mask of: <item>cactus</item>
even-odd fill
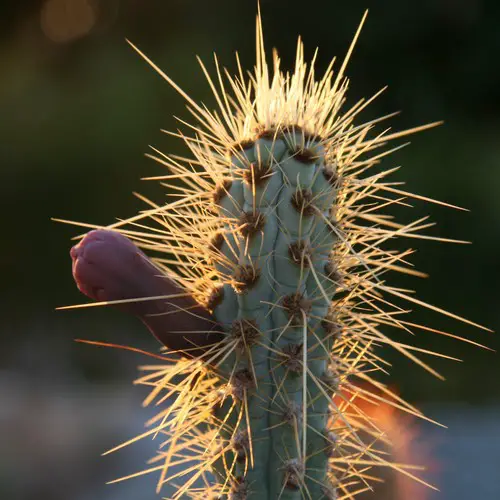
[[[419,349],[392,339],[386,331],[428,329],[402,319],[403,309],[391,302],[400,298],[470,324],[476,324],[428,304],[386,282],[385,273],[392,271],[423,277],[406,262],[412,250],[400,251],[387,246],[388,241],[399,237],[444,240],[420,233],[431,225],[423,220],[399,224],[383,211],[410,198],[439,202],[405,192],[386,178],[397,169],[372,172],[380,159],[395,150],[381,151],[388,141],[433,127],[435,123],[396,133],[371,134],[374,126],[387,117],[357,125],[358,114],[376,97],[360,101],[348,110],[341,112],[348,86],[345,70],[365,18],[365,14],[341,67],[335,75],[332,62],[320,80],[315,79],[314,61],[307,68],[302,41],[298,41],[295,71],[290,74],[281,72],[279,56],[274,52],[272,72],[267,66],[261,21],[257,17],[257,61],[254,73],[246,80],[240,66],[237,78],[221,70],[215,58],[216,78],[199,62],[220,108],[213,112],[195,102],[135,46],[135,50],[185,98],[198,125],[190,125],[195,137],[180,134],[192,156],[184,158],[165,155],[156,150],[151,156],[171,172],[157,178],[174,190],[175,198],[163,207],[148,201],[151,208],[128,220],[107,227],[133,240],[140,247],[160,254],[149,262],[141,252],[141,265],[148,266],[145,283],[128,279],[129,294],[109,297],[81,286],[82,291],[95,298],[132,307],[164,344],[183,353],[179,360],[146,367],[138,382],[153,388],[145,403],[168,404],[150,423],[151,428],[139,437],[162,435],[162,443],[150,469],[139,474],[159,471],[158,492],[164,483],[177,488],[172,498],[212,498],[238,500],[282,500],[351,498],[372,488],[370,468],[386,466],[422,482],[407,464],[390,463],[385,452],[387,438],[357,402],[388,403],[423,419],[422,413],[391,391],[376,375],[388,370],[375,347],[394,348],[433,374],[438,374],[417,356]],[[90,280],[81,262],[75,276],[80,283]],[[170,474],[171,466],[186,463],[182,473]],[[176,314],[183,314],[183,322],[174,323]]]

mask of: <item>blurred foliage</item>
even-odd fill
[[[185,153],[181,142],[159,131],[179,127],[173,115],[190,118],[181,97],[167,85],[125,44],[125,37],[132,40],[192,96],[212,107],[216,105],[194,56],[198,54],[209,64],[215,50],[223,64],[234,70],[234,50],[238,50],[245,68],[253,68],[256,1],[145,0],[51,0],[1,3],[0,62],[2,69],[0,84],[0,148],[3,242],[0,263],[4,285],[0,362],[12,366],[17,345],[35,336],[72,338],[78,336],[157,348],[137,323],[105,309],[54,313],[55,306],[85,302],[72,283],[69,255],[70,237],[80,234],[78,228],[52,223],[50,216],[105,225],[145,207],[129,193],[137,190],[160,203],[165,195],[158,186],[138,178],[162,173],[161,167],[143,157],[149,143],[166,152]],[[389,84],[389,89],[362,115],[365,120],[402,109],[404,113],[391,120],[391,128],[400,129],[442,119],[446,125],[411,138],[413,144],[385,160],[383,166],[404,165],[394,178],[407,181],[408,190],[472,209],[468,214],[420,203],[400,215],[409,219],[429,215],[438,223],[431,234],[474,241],[473,247],[409,241],[409,245],[419,249],[412,262],[431,275],[431,280],[395,279],[401,286],[416,287],[420,298],[499,331],[497,314],[500,236],[500,168],[500,130],[499,3],[492,0],[424,0],[420,2],[327,1],[261,0],[267,48],[278,47],[285,67],[292,67],[297,35],[303,36],[309,56],[319,46],[318,72],[325,68],[333,55],[343,57],[365,8],[372,9],[348,70],[351,103]],[[500,387],[484,383],[500,376],[500,364],[494,354],[426,332],[409,341],[466,360],[465,365],[441,359],[430,360],[448,379],[444,384],[388,352],[395,367],[393,380],[413,400],[461,400],[472,403],[500,398]],[[498,348],[498,337],[425,311],[416,310],[414,320]],[[106,359],[117,360],[116,355],[74,344],[72,364],[89,377],[112,376],[115,371],[101,368]],[[39,366],[69,362],[37,352]],[[407,341],[409,335],[394,332]]]

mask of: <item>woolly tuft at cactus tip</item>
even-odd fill
[[[498,498],[498,410],[495,355],[470,343],[498,348],[498,336],[421,306],[424,302],[495,330],[496,241],[497,73],[494,62],[496,5],[473,2],[409,7],[393,2],[372,8],[351,52],[350,46],[367,4],[264,2],[255,63],[255,2],[184,3],[86,2],[50,0],[1,8],[5,27],[0,43],[4,73],[0,94],[3,122],[4,201],[17,212],[3,223],[8,243],[2,249],[6,287],[0,378],[2,395],[0,493],[7,498],[161,498],[213,496],[236,498]],[[114,307],[54,311],[55,307],[83,302],[68,271],[68,240],[83,231],[48,221],[55,216],[90,222],[85,239],[72,242],[73,271],[80,289],[98,303],[148,296],[149,301],[126,301]],[[166,85],[125,42],[125,37],[176,86]],[[400,139],[395,134],[440,120],[446,124]],[[101,459],[98,455],[150,430],[143,439]],[[416,234],[475,242],[471,246],[416,238]],[[105,487],[106,482],[152,469],[148,474]],[[128,350],[89,347],[73,340],[124,347]],[[427,202],[427,198],[470,209],[470,213]],[[148,142],[157,161],[141,159]],[[198,53],[214,88],[195,59]],[[411,145],[381,157],[411,139]],[[141,367],[139,388],[131,386]],[[285,76],[273,78],[278,63]],[[467,339],[463,343],[437,331]],[[135,202],[127,193],[141,191]]]

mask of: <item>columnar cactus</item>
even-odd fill
[[[274,52],[272,73],[267,65],[260,18],[257,23],[257,64],[248,81],[242,71],[234,78],[220,70],[216,59],[216,81],[201,64],[220,109],[214,113],[193,101],[172,80],[141,54],[187,101],[196,122],[194,138],[180,134],[192,155],[188,158],[171,157],[155,150],[154,158],[171,171],[160,179],[174,192],[175,198],[165,206],[154,205],[140,215],[108,227],[134,240],[141,247],[161,254],[152,260],[165,279],[171,279],[213,315],[219,337],[202,348],[193,340],[194,355],[184,348],[183,357],[171,364],[144,367],[146,374],[137,381],[153,388],[145,403],[172,401],[150,424],[152,428],[144,435],[165,435],[150,471],[160,471],[159,487],[166,483],[178,488],[173,498],[212,498],[238,500],[282,500],[351,498],[370,487],[370,467],[384,465],[411,476],[406,464],[391,464],[385,456],[385,437],[356,401],[387,401],[417,416],[423,415],[384,386],[373,374],[387,369],[375,346],[392,347],[434,372],[413,353],[418,350],[389,337],[390,328],[409,331],[420,327],[401,318],[404,309],[391,303],[391,296],[462,319],[422,302],[404,290],[389,286],[384,275],[390,270],[420,276],[406,261],[411,252],[388,248],[385,244],[397,237],[432,238],[419,233],[430,225],[422,220],[399,225],[384,210],[413,196],[385,179],[396,170],[371,171],[389,151],[379,151],[389,141],[436,125],[428,125],[397,133],[371,134],[379,119],[355,125],[358,115],[373,98],[341,111],[348,85],[344,72],[361,26],[338,73],[334,74],[333,61],[320,81],[315,79],[314,64],[306,66],[302,44],[299,39],[294,73],[282,73],[278,55]],[[169,474],[170,466],[187,463],[182,474]],[[175,306],[168,314],[189,310],[192,306]],[[182,335],[189,343],[190,334],[184,327]]]

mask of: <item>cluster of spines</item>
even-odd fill
[[[357,400],[387,402],[422,419],[426,417],[371,376],[373,372],[386,372],[386,365],[372,348],[381,344],[394,348],[432,373],[437,373],[412,353],[420,351],[390,338],[384,329],[394,328],[408,332],[425,327],[400,319],[404,310],[386,297],[394,296],[472,324],[462,318],[425,303],[380,279],[388,270],[422,276],[405,261],[412,252],[386,249],[384,244],[396,237],[440,239],[419,234],[431,225],[422,220],[403,225],[382,212],[391,205],[407,205],[406,198],[429,199],[407,193],[385,178],[396,169],[367,174],[389,152],[372,153],[389,141],[436,125],[429,125],[397,133],[370,135],[373,126],[388,116],[355,126],[353,120],[376,96],[359,102],[340,115],[348,84],[343,74],[363,22],[335,79],[331,63],[321,81],[315,80],[313,63],[307,71],[302,43],[298,43],[295,73],[281,73],[279,57],[274,53],[272,78],[266,65],[261,23],[257,22],[257,66],[248,84],[240,67],[236,79],[226,75],[234,96],[229,98],[216,60],[219,89],[201,65],[219,105],[220,115],[198,105],[142,53],[143,57],[186,99],[200,127],[193,126],[195,137],[180,135],[194,158],[170,157],[156,150],[153,157],[172,172],[158,178],[182,197],[162,207],[150,202],[151,210],[109,226],[132,238],[144,249],[161,252],[154,262],[212,312],[223,330],[225,340],[207,349],[206,355],[164,367],[144,367],[148,373],[137,382],[153,387],[145,403],[172,403],[149,423],[153,428],[141,436],[166,435],[152,468],[142,473],[160,471],[159,489],[165,483],[179,486],[174,498],[185,497],[242,500],[247,498],[290,499],[347,498],[370,488],[372,465],[386,465],[411,476],[404,464],[391,464],[377,445],[387,439],[357,405]],[[169,475],[170,465],[197,462],[179,474]],[[357,386],[359,381],[374,386],[375,391]],[[361,431],[371,442],[359,438]]]

